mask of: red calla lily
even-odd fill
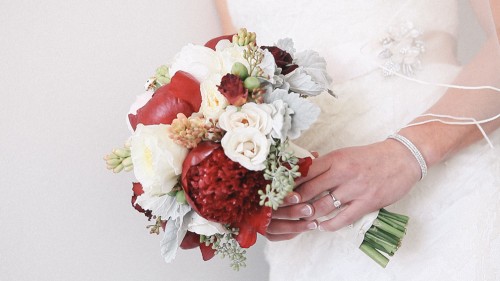
[[[145,125],[170,124],[174,120],[179,112],[189,117],[194,112],[198,112],[201,105],[201,97],[199,83],[193,76],[186,72],[178,71],[171,79],[170,83],[159,88],[156,91],[152,97],[142,108],[138,109],[136,115],[130,114],[128,115],[131,126],[135,131],[137,124],[141,123]]]
[[[215,50],[215,47],[219,41],[227,39],[228,40],[232,42],[232,37],[233,39],[234,34],[230,34],[232,35],[225,35],[214,38],[208,41],[204,46],[212,49]]]
[[[145,210],[139,205],[135,203],[138,196],[139,196],[144,193],[143,188],[141,184],[137,182],[133,182],[133,188],[132,186],[133,195],[131,199],[131,203],[134,208],[139,212],[144,214],[149,220],[152,218],[152,214],[150,210]]]

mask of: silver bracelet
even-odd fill
[[[398,141],[408,148],[413,155],[416,159],[421,169],[421,176],[420,180],[422,180],[427,174],[427,165],[425,160],[421,153],[415,145],[409,140],[403,136],[399,135],[398,133],[388,136],[388,139],[393,139]]]

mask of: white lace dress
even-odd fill
[[[323,153],[342,147],[361,145],[383,140],[423,112],[444,93],[445,88],[423,85],[394,76],[385,76],[380,65],[406,73],[412,72],[411,77],[427,81],[451,82],[460,69],[455,60],[455,43],[457,24],[457,2],[452,0],[433,1],[429,0],[408,1],[394,0],[353,1],[330,0],[283,0],[263,1],[228,0],[228,4],[234,25],[256,32],[259,45],[271,45],[280,38],[289,37],[293,39],[297,50],[314,49],[327,59],[329,71],[334,80],[332,88],[337,95],[337,100],[326,94],[314,99],[323,111],[318,123],[297,142],[303,147]],[[416,185],[408,195],[387,209],[409,215],[411,220],[402,246],[384,270],[337,233],[309,232],[290,241],[269,243],[267,253],[271,267],[270,280],[500,280],[500,135],[498,131],[489,136],[497,149],[491,149],[482,141],[466,149],[447,161],[431,168],[427,177]]]

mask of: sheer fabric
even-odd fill
[[[411,217],[407,236],[402,247],[385,270],[379,268],[342,236],[349,236],[348,229],[335,233],[309,232],[289,241],[268,244],[268,256],[271,266],[271,280],[440,280],[500,280],[500,214],[498,204],[500,200],[500,130],[494,131],[500,121],[500,47],[490,8],[500,10],[499,2],[474,1],[473,6],[483,27],[484,35],[482,41],[462,37],[459,28],[459,2],[452,0],[384,0],[364,1],[318,0],[314,1],[300,0],[251,1],[229,0],[228,5],[235,27],[245,27],[256,32],[259,45],[269,45],[284,37],[294,38],[296,50],[314,49],[327,59],[329,73],[334,77],[332,88],[338,99],[325,94],[311,99],[320,106],[322,113],[317,123],[297,142],[300,146],[324,154],[334,149],[378,142],[402,128],[431,120],[461,124],[474,124],[482,129],[495,149],[491,149],[487,141],[482,140],[464,149],[448,160],[431,168],[427,177],[416,185],[408,195],[388,209],[407,214]],[[478,51],[466,64],[461,64],[457,56],[457,42],[461,42],[460,49],[475,46]]]

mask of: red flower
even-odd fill
[[[248,90],[244,87],[243,82],[238,76],[231,74],[227,74],[221,79],[221,83],[218,87],[219,92],[226,97],[229,103],[236,106],[240,106],[247,102],[248,94]]]
[[[273,56],[275,60],[277,66],[282,69],[282,74],[285,75],[291,72],[296,69],[299,65],[293,64],[293,59],[291,55],[287,52],[275,46],[262,46],[261,49],[267,49]]]
[[[203,260],[205,261],[209,260],[215,256],[215,251],[216,250],[212,249],[211,245],[207,246],[204,242],[200,242],[200,235],[192,232],[187,231],[186,235],[180,245],[181,249],[190,249],[194,248],[199,247],[201,251]]]
[[[219,143],[202,142],[188,154],[183,164],[182,179],[183,188],[186,194],[186,198],[195,211],[206,219],[239,228],[239,233],[236,238],[241,247],[247,248],[255,244],[257,232],[264,234],[271,218],[271,208],[258,205],[260,200],[258,193],[258,189],[264,189],[267,183],[261,172],[247,170],[239,164],[230,160],[224,153]]]
[[[229,35],[226,35],[214,38],[208,41],[204,46],[212,49],[215,50],[215,47],[219,41],[227,39],[228,40],[231,42],[232,42],[233,34]]]
[[[187,116],[190,116],[194,112],[198,112],[201,104],[201,96],[198,81],[188,73],[179,70],[172,78],[170,83],[161,87],[155,92],[153,96],[142,108],[138,109],[136,115],[130,114],[128,115],[130,123],[134,130],[139,122],[145,125],[170,124],[174,118],[175,119],[178,113],[183,113]]]

